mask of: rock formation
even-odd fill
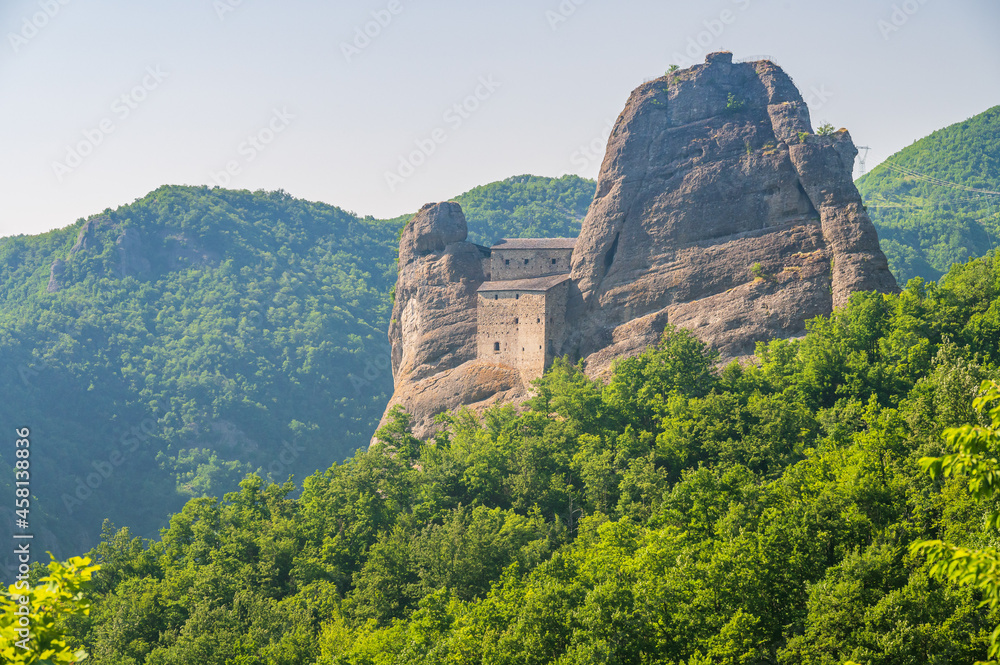
[[[392,350],[392,367],[395,389],[388,407],[399,404],[414,417],[414,433],[425,437],[433,428],[433,416],[462,405],[485,406],[501,399],[518,399],[527,394],[517,369],[476,361],[476,310],[477,290],[487,279],[484,269],[485,249],[466,241],[467,223],[458,203],[439,203],[425,205],[404,229],[400,243],[397,283],[389,333]]]
[[[62,288],[61,279],[65,271],[65,262],[60,259],[56,259],[52,264],[50,270],[50,275],[46,290],[49,293],[53,293],[57,292]]]
[[[822,137],[812,133],[807,107],[789,77],[769,60],[734,65],[730,53],[715,53],[701,65],[643,84],[632,94],[613,131],[599,177],[597,192],[574,251],[572,276],[579,290],[573,294],[570,315],[576,334],[567,351],[588,360],[588,372],[605,373],[615,357],[637,353],[657,340],[666,322],[690,328],[729,359],[753,353],[756,341],[803,334],[805,319],[830,312],[856,290],[892,291],[896,286],[851,176],[857,151],[845,129]]]
[[[730,53],[714,53],[702,64],[645,83],[633,92],[610,137],[595,196],[573,251],[567,330],[560,352],[585,361],[588,375],[606,376],[616,358],[632,355],[655,343],[667,322],[691,329],[728,359],[751,355],[757,341],[802,335],[808,318],[828,314],[857,290],[896,291],[896,286],[852,178],[855,149],[847,130],[814,134],[806,105],[790,78],[772,62],[733,63]],[[526,394],[525,387],[510,379],[479,383],[474,372],[487,366],[475,359],[475,290],[485,277],[475,255],[476,248],[465,241],[464,219],[454,203],[425,206],[405,231],[400,250],[400,276],[392,327],[395,403],[403,404],[415,417],[418,435],[429,431],[429,414],[461,404],[475,405]]]
[[[146,274],[150,272],[150,262],[144,255],[144,251],[139,232],[133,228],[125,228],[116,240],[120,264],[120,273],[121,277],[133,276]]]

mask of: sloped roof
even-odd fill
[[[484,282],[476,291],[480,292],[513,291],[525,291],[544,292],[570,279],[570,274],[558,274],[549,276],[512,280],[505,280]]]
[[[577,238],[503,238],[491,248],[494,250],[509,250],[550,249],[565,249],[572,250],[575,246]]]

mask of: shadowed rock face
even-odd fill
[[[729,53],[716,53],[695,67],[643,84],[633,92],[610,137],[595,196],[573,252],[567,338],[559,353],[585,359],[590,376],[606,375],[615,359],[638,353],[658,340],[668,322],[690,329],[727,359],[752,355],[757,341],[802,335],[808,318],[828,314],[857,290],[898,290],[851,177],[856,150],[846,129],[826,136],[813,135],[806,105],[789,77],[770,61],[734,64]],[[466,220],[455,202],[426,205],[402,233],[400,267],[390,333],[395,390],[390,406],[401,403],[413,416],[417,436],[430,434],[434,414],[461,405],[481,407],[499,400],[520,400],[528,393],[514,370],[476,360],[476,289],[485,279],[478,247],[466,242]]]
[[[587,359],[588,374],[605,374],[614,358],[638,352],[657,340],[667,322],[691,328],[727,358],[752,355],[756,341],[802,334],[806,319],[829,312],[858,290],[895,291],[896,285],[851,177],[856,150],[846,129],[827,136],[812,135],[807,107],[789,77],[770,61],[734,64],[729,53],[710,54],[706,63],[644,84],[633,92],[612,133],[599,178],[597,192],[573,254],[570,329],[576,332],[562,352]],[[758,280],[751,270],[756,262],[761,266]]]

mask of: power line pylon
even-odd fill
[[[866,166],[865,162],[870,146],[856,146],[859,151],[858,157],[859,167],[860,172],[859,177],[865,175],[866,171]]]

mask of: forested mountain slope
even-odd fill
[[[251,470],[282,482],[290,473],[300,478],[346,457],[370,439],[392,388],[387,333],[399,233],[407,218],[388,221],[360,217],[333,206],[295,199],[282,192],[254,192],[174,186],[160,188],[133,203],[43,235],[0,240],[0,422],[33,430],[34,522],[43,548],[72,554],[94,545],[104,517],[151,536],[188,498],[229,492]],[[470,224],[485,239],[503,235],[574,233],[590,202],[594,183],[574,176],[556,179],[521,176],[466,192]],[[1,523],[13,525],[13,511],[4,505]],[[3,449],[3,459],[13,464],[13,450]]]
[[[378,434],[380,443],[300,484],[278,486],[252,476],[223,501],[194,498],[155,543],[109,527],[94,555],[101,564],[91,617],[71,625],[73,643],[85,644],[96,662],[177,664],[616,663],[970,663],[982,658],[1000,613],[981,608],[977,592],[935,582],[924,557],[910,552],[910,543],[934,536],[975,548],[991,543],[983,524],[992,507],[972,501],[963,477],[934,481],[918,465],[921,456],[941,454],[943,427],[984,421],[969,405],[983,378],[997,378],[1000,359],[1000,265],[989,257],[954,267],[939,285],[914,281],[900,295],[854,294],[846,307],[812,321],[804,339],[760,345],[755,365],[715,368],[715,355],[687,331],[668,330],[659,346],[619,364],[607,386],[587,379],[578,368],[559,361],[538,384],[538,395],[524,414],[498,406],[480,421],[468,413],[454,413],[433,441],[413,438],[401,413]]]
[[[967,120],[939,130],[901,150],[856,182],[879,234],[882,248],[899,283],[903,284],[914,276],[937,280],[953,263],[984,255],[1000,242],[1000,169],[1000,105]]]

